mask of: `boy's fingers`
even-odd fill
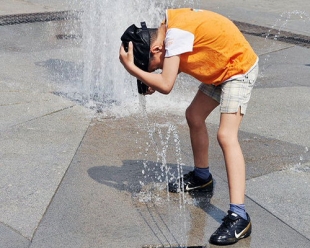
[[[147,92],[146,91],[145,95],[150,95],[154,93],[156,91],[150,87],[148,87]]]
[[[122,55],[129,53],[133,53],[133,46],[132,42],[129,42],[128,47],[128,52],[125,51],[125,48],[123,43],[121,43],[120,50],[119,49],[119,54]]]
[[[133,51],[133,43],[130,41],[128,45],[128,52],[132,53]]]
[[[119,49],[119,54],[121,54],[125,53],[125,49],[123,43],[121,43],[120,50]]]
[[[122,56],[123,56],[125,52],[123,44],[121,44],[119,52],[119,58],[122,62]]]
[[[131,63],[133,63],[134,59],[133,54],[133,46],[132,42],[129,42],[128,47],[128,52],[125,51],[125,48],[123,43],[121,44],[119,52],[119,59],[120,61],[125,67]]]

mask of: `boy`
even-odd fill
[[[128,72],[137,78],[139,83],[143,82],[147,87],[145,94],[151,94],[157,91],[167,95],[172,89],[179,72],[184,72],[201,81],[198,91],[192,102],[186,111],[186,117],[189,128],[194,160],[194,170],[183,176],[183,180],[178,180],[168,185],[170,192],[179,192],[181,187],[184,192],[198,191],[213,192],[213,179],[209,171],[208,156],[209,139],[205,121],[209,114],[219,105],[221,113],[220,122],[217,137],[223,152],[227,172],[230,200],[230,208],[220,227],[211,235],[210,242],[214,244],[223,245],[233,244],[242,238],[248,237],[251,233],[251,220],[245,209],[244,201],[245,189],[245,164],[243,156],[238,140],[238,130],[247,106],[258,72],[258,57],[236,26],[226,18],[210,11],[184,8],[185,9],[167,9],[166,14],[166,19],[157,30],[147,29],[144,22],[141,30],[133,25],[127,29],[122,37],[123,44],[120,49],[120,61]],[[162,68],[162,74],[149,73]]]

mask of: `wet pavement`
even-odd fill
[[[215,192],[211,199],[199,196],[168,194],[165,188],[165,167],[176,173],[181,162],[183,172],[191,171],[193,163],[189,137],[183,113],[196,88],[195,83],[184,93],[184,87],[190,84],[182,83],[173,90],[172,101],[178,102],[177,110],[169,111],[164,105],[166,97],[162,96],[148,97],[148,119],[138,113],[126,117],[114,118],[101,115],[59,94],[65,87],[72,87],[81,80],[81,47],[80,38],[60,40],[59,35],[68,34],[64,20],[0,26],[0,82],[1,86],[0,123],[0,162],[2,179],[0,183],[0,247],[8,248],[111,247],[179,247],[187,245],[193,247],[216,247],[207,243],[208,239],[221,222],[229,204],[226,175],[221,151],[215,138],[220,114],[216,110],[207,121],[210,135],[210,158],[211,170],[215,180]],[[310,142],[309,81],[310,51],[307,47],[280,41],[273,36],[257,35],[245,35],[260,57],[260,74],[246,115],[240,129],[240,139],[247,165],[247,181],[246,206],[253,223],[252,236],[230,247],[308,247],[310,243],[310,212],[309,208],[310,180]],[[283,26],[283,31],[306,37],[310,35],[304,25],[308,26],[310,10],[305,1],[291,3],[287,0],[270,2],[264,1],[236,1],[204,1],[199,5],[219,12],[248,27],[252,25],[263,27],[264,32],[269,28],[273,28],[291,11],[292,21]],[[56,1],[51,4],[46,1],[6,1],[0,11],[0,15],[70,10],[70,2]],[[164,110],[158,113],[153,112],[152,98],[159,102]],[[76,27],[77,23],[73,22],[68,25]]]

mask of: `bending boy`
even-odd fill
[[[223,222],[210,238],[211,243],[223,245],[232,244],[243,238],[248,237],[251,233],[251,220],[245,209],[245,163],[243,155],[238,139],[238,133],[239,127],[246,110],[250,95],[258,74],[258,57],[236,26],[228,19],[216,13],[210,11],[185,8],[183,9],[167,9],[166,14],[166,19],[158,29],[148,29],[143,22],[142,29],[132,25],[127,29],[122,37],[123,43],[120,49],[119,59],[127,71],[147,86],[145,94],[151,94],[157,91],[164,94],[169,94],[172,89],[179,72],[184,72],[201,81],[198,91],[192,102],[186,111],[186,117],[189,128],[194,160],[194,170],[183,176],[183,180],[178,180],[169,184],[169,191],[176,192],[182,190],[186,192],[194,191],[213,192],[213,179],[209,171],[208,156],[209,139],[205,120],[216,107],[220,105],[221,116],[217,137],[223,152],[227,173],[229,189],[230,205],[227,216],[223,218]],[[149,73],[162,68],[162,74]]]

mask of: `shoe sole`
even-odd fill
[[[199,188],[195,188],[197,189],[187,190],[182,191],[185,193],[199,193],[197,192],[204,193],[208,193],[213,194],[213,189],[207,189]],[[178,193],[183,192],[179,189],[177,190],[169,189],[169,192],[174,193]]]
[[[193,197],[197,198],[202,197],[212,198],[213,194],[213,191],[191,191],[189,192],[185,192],[187,193]]]

